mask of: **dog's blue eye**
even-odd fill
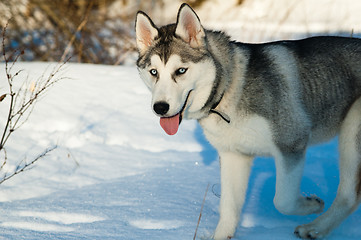
[[[187,68],[180,68],[178,69],[177,69],[175,73],[177,74],[175,75],[180,75],[184,74],[187,70]]]
[[[151,68],[150,73],[152,76],[157,76],[158,73],[156,69],[152,69]]]

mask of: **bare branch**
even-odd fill
[[[4,153],[4,159],[0,163],[0,173],[5,171],[5,167],[8,163],[8,159],[5,145],[12,133],[24,124],[28,119],[32,112],[36,103],[40,98],[50,87],[63,78],[58,76],[63,66],[68,62],[69,58],[64,61],[60,62],[50,71],[49,75],[45,76],[45,73],[35,81],[29,82],[28,77],[20,84],[13,85],[15,79],[19,78],[22,70],[19,70],[13,73],[13,68],[21,55],[24,54],[24,51],[15,51],[17,56],[10,58],[14,61],[10,64],[9,58],[7,57],[5,44],[6,34],[6,29],[8,25],[6,25],[3,30],[2,35],[2,47],[5,66],[5,71],[8,84],[8,92],[1,95],[0,98],[0,102],[4,100],[9,95],[9,108],[7,117],[5,120],[5,126],[2,133],[0,131],[0,153]],[[9,173],[6,171],[0,179],[0,184],[16,175],[29,169],[35,162],[44,157],[50,152],[54,150],[57,146],[47,149],[32,161],[27,164],[24,159],[18,163],[16,169]]]
[[[201,208],[197,224],[195,231],[195,232],[193,240],[197,239],[196,238],[197,232],[200,222],[202,215],[203,208],[205,203],[205,200],[207,195],[208,189],[210,184],[208,183],[205,193],[201,207]]]
[[[13,111],[14,95],[15,95],[13,91],[12,80],[10,75],[8,71],[8,62],[6,57],[5,44],[6,29],[8,25],[8,23],[7,23],[3,30],[2,37],[2,41],[3,55],[5,62],[5,69],[9,87],[10,103],[8,115],[6,123],[0,142],[0,151],[3,149],[5,142],[7,138],[6,136],[8,132],[8,128],[11,122],[11,118]],[[9,133],[11,132],[10,130]]]
[[[4,153],[4,159],[2,164],[1,165],[0,169],[1,171],[6,164],[7,162],[7,153],[5,148],[2,149]]]
[[[52,151],[58,147],[56,145],[52,147],[47,149],[30,162],[23,165],[21,165],[23,161],[20,162],[17,166],[16,170],[12,173],[9,175],[5,174],[3,178],[0,180],[0,184],[1,184],[5,181],[24,171],[29,169],[29,167],[33,165],[36,162],[42,158],[43,158],[47,155]]]
[[[81,22],[76,30],[76,31],[72,36],[67,46],[66,47],[64,52],[61,58],[60,62],[63,62],[68,54],[69,54],[71,48],[73,44],[76,39],[76,34],[81,31],[86,24],[88,20],[89,14],[93,3],[91,3],[88,8],[87,12],[82,22]]]

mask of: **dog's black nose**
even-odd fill
[[[161,115],[163,115],[167,113],[169,109],[169,104],[165,102],[156,102],[153,107],[154,111],[158,114]]]

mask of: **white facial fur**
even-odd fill
[[[158,55],[153,55],[150,60],[151,64],[145,69],[139,69],[141,77],[152,93],[152,106],[157,102],[163,101],[168,103],[170,107],[166,116],[173,116],[180,112],[186,101],[189,92],[191,91],[183,115],[184,118],[197,118],[197,112],[203,107],[207,100],[211,91],[215,75],[213,63],[207,60],[196,63],[192,62],[182,62],[180,55],[171,55],[167,62],[165,64]],[[184,68],[188,70],[185,73],[177,76],[174,73],[180,68]],[[155,69],[158,73],[158,77],[153,77],[149,71]]]

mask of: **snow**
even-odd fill
[[[301,0],[244,0],[242,4],[238,5],[238,0],[214,0],[206,2],[196,11],[204,27],[211,29],[226,31],[232,38],[240,41],[257,43],[274,40],[285,39],[298,39],[304,37],[319,35],[337,35],[350,36],[353,31],[353,36],[358,36],[361,32],[360,11],[361,13],[361,1],[351,0]],[[183,1],[165,0],[167,3],[166,7],[160,9],[142,9],[153,17],[156,24],[165,24],[176,20],[176,13],[180,4]]]
[[[38,103],[28,122],[13,135],[7,146],[9,159],[15,159],[13,166],[24,157],[30,160],[45,148],[57,144],[58,148],[47,157],[38,161],[33,168],[0,185],[0,223],[1,239],[189,239],[193,238],[204,194],[208,183],[210,187],[205,203],[198,233],[198,239],[208,239],[217,224],[220,187],[219,168],[216,151],[206,141],[198,124],[194,121],[183,121],[176,136],[167,136],[159,126],[159,120],[150,110],[150,94],[140,79],[135,66],[111,66],[80,64],[68,64],[60,74],[67,79],[60,80]],[[281,215],[273,206],[275,175],[274,163],[270,158],[256,158],[253,169],[247,199],[235,239],[250,237],[254,239],[293,239],[293,230],[297,225],[311,221],[316,215],[302,217]],[[305,195],[316,194],[326,201],[326,207],[330,206],[336,194],[338,181],[337,158],[337,138],[327,144],[311,148],[307,156],[308,160],[302,186]],[[361,222],[361,211],[358,210],[330,235],[329,239],[360,239],[361,233],[358,227]],[[31,78],[42,74],[50,63],[17,63],[14,67],[25,70],[21,78],[28,73]],[[7,102],[2,102],[0,112],[5,112]],[[0,67],[0,78],[4,80],[3,63]],[[2,80],[0,90],[7,86]],[[1,113],[0,118],[2,123],[5,116]]]
[[[176,136],[167,136],[159,125],[159,119],[152,113],[150,105],[150,94],[140,79],[135,66],[110,66],[72,63],[66,65],[61,74],[64,78],[40,99],[28,121],[12,135],[6,147],[9,160],[8,170],[14,169],[21,159],[31,160],[46,148],[57,145],[57,149],[36,163],[33,168],[0,185],[0,239],[193,239],[206,187],[210,185],[196,239],[209,239],[217,225],[220,188],[219,165],[216,152],[205,139],[196,121],[183,121]],[[279,23],[287,10],[296,2],[292,1],[278,1],[288,5],[277,15],[275,1],[263,0],[263,5],[258,1],[246,1],[245,6],[240,9],[223,4],[211,9],[208,3],[198,12],[205,25],[229,31],[233,38],[258,42],[277,37],[297,37],[299,33],[348,32],[352,29],[359,33],[359,15],[361,4],[355,1],[343,1],[340,8],[326,0],[320,0],[318,6],[308,0],[300,2],[301,9],[297,8],[282,27]],[[282,240],[297,239],[292,234],[297,225],[312,221],[318,215],[302,216],[286,216],[279,213],[273,205],[275,186],[275,169],[273,160],[268,158],[255,158],[245,205],[234,239],[271,240]],[[310,148],[307,154],[307,160],[301,191],[306,195],[316,194],[326,202],[326,210],[331,204],[336,194],[338,182],[338,165],[337,138],[328,143]],[[357,209],[326,239],[333,240],[355,240],[361,238],[361,209]],[[20,82],[27,77],[34,80],[50,69],[49,63],[19,63],[14,68],[25,70],[18,78]],[[0,105],[0,130],[6,117],[8,97]],[[4,64],[0,64],[0,94],[7,90],[4,72]],[[173,20],[179,4],[174,4],[164,10],[171,15]],[[217,22],[221,14],[228,16],[224,23]],[[312,14],[312,7],[322,10],[320,14]],[[247,20],[249,24],[243,23],[237,30],[237,23]],[[270,16],[266,14],[267,10],[274,11]],[[214,14],[217,21],[211,21]]]

